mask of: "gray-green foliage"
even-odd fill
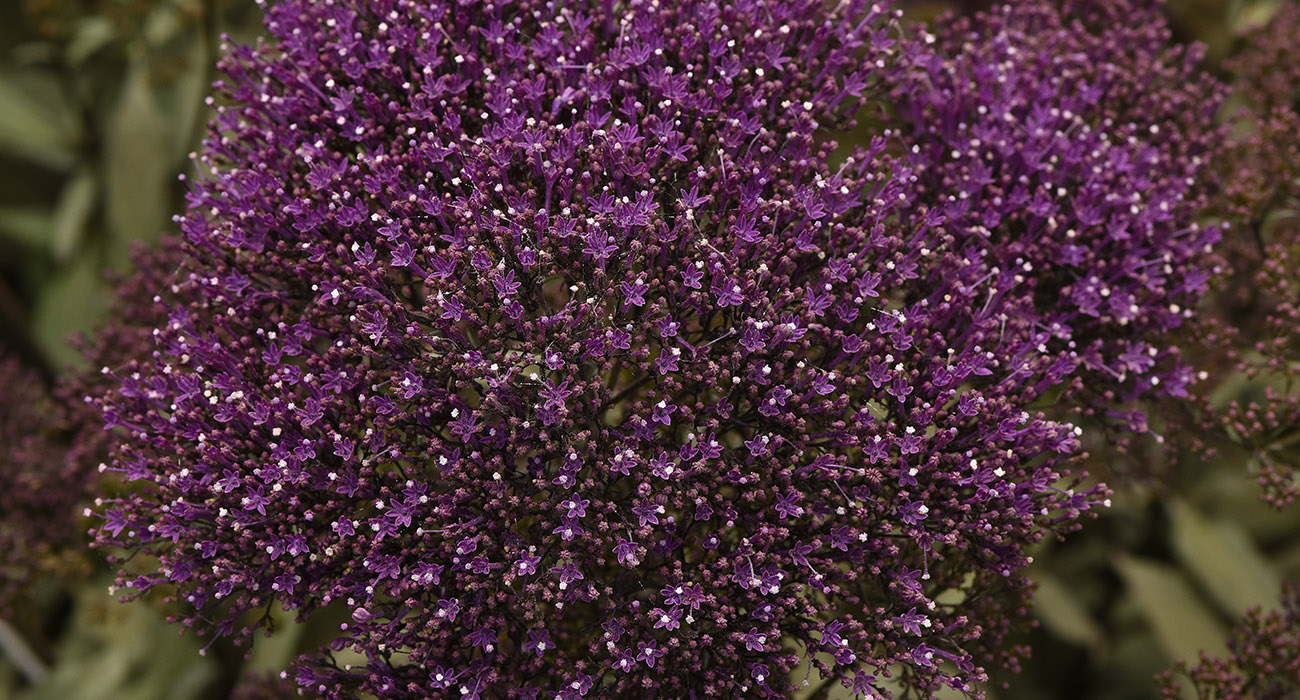
[[[8,2],[0,6],[0,18],[8,27],[27,27],[26,32],[0,34],[0,285],[0,291],[10,302],[3,318],[6,338],[19,334],[32,341],[53,367],[74,361],[77,355],[66,342],[69,336],[89,329],[103,312],[106,270],[126,270],[133,243],[154,243],[167,227],[183,190],[176,177],[188,168],[187,155],[194,148],[210,111],[202,103],[211,82],[217,35],[224,30],[246,35],[257,28],[249,0],[153,0],[130,4],[124,16],[91,15],[66,17],[45,35],[36,33],[24,9],[36,3]],[[90,3],[95,10],[114,6],[110,3]]]

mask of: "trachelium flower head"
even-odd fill
[[[178,219],[189,257],[161,295],[169,316],[152,331],[156,347],[97,400],[119,442],[111,462],[136,488],[104,506],[97,542],[151,553],[156,566],[124,564],[119,584],[135,593],[165,586],[192,611],[183,621],[210,634],[249,637],[276,603],[306,615],[333,605],[349,615],[333,647],[365,661],[313,660],[296,672],[300,684],[331,697],[783,697],[814,673],[861,696],[883,696],[886,672],[925,693],[943,683],[975,695],[1024,594],[1025,546],[1071,525],[1106,493],[1062,478],[1060,464],[1078,448],[1078,429],[1046,417],[1034,403],[1089,359],[1071,334],[1077,311],[1056,312],[1036,290],[1088,281],[1109,268],[1035,267],[1006,249],[1019,239],[983,236],[962,205],[932,196],[931,167],[900,131],[885,131],[837,165],[819,131],[847,127],[857,109],[875,107],[927,49],[899,43],[893,14],[879,3],[803,1],[471,4],[287,1],[268,10],[269,44],[228,48],[222,92],[188,214]],[[1145,324],[1114,322],[1109,331],[1139,343]],[[1133,214],[1131,239],[1141,240],[1148,215]]]

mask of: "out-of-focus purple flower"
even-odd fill
[[[37,371],[25,366],[0,345],[0,481],[0,551],[5,552],[0,563],[0,616],[11,617],[22,605],[32,583],[44,576],[65,575],[86,564],[77,552],[82,539],[78,502],[86,491],[79,485],[84,481],[70,462],[65,434],[69,425],[69,412],[53,397]]]
[[[1222,658],[1210,657],[1203,653],[1197,662],[1179,662],[1173,670],[1162,673],[1156,678],[1164,699],[1193,697],[1202,700],[1256,699],[1261,700],[1282,700],[1295,697],[1300,693],[1300,586],[1293,582],[1284,586],[1280,608],[1272,611],[1254,609],[1247,613],[1228,638],[1228,655]],[[1190,681],[1190,687],[1184,687],[1180,677]]]
[[[1201,350],[1198,361],[1212,381],[1199,383],[1192,395],[1200,409],[1181,432],[1185,439],[1208,454],[1224,451],[1231,460],[1258,465],[1257,475],[1267,502],[1279,508],[1300,496],[1300,458],[1283,446],[1294,443],[1300,423],[1300,395],[1285,389],[1300,379],[1300,349],[1295,331],[1300,322],[1300,223],[1294,214],[1300,206],[1300,47],[1294,39],[1300,34],[1300,6],[1283,3],[1267,24],[1248,35],[1245,51],[1224,64],[1231,76],[1238,109],[1228,113],[1229,131],[1213,164],[1223,185],[1212,201],[1215,212],[1231,222],[1234,232],[1217,251],[1223,263],[1213,281],[1214,297],[1198,317],[1191,336]],[[1248,381],[1238,392],[1229,390],[1227,379]]]
[[[153,346],[151,322],[166,316],[155,291],[167,283],[179,260],[179,248],[173,241],[155,250],[135,250],[136,272],[115,280],[118,296],[109,307],[109,319],[95,340],[70,339],[82,349],[90,369],[63,368],[49,383],[0,344],[0,476],[6,485],[0,492],[0,595],[0,616],[13,616],[29,604],[34,582],[41,577],[58,577],[65,580],[89,567],[84,529],[87,507],[115,476],[105,462],[109,445],[119,437],[102,429],[105,423],[129,430],[122,416],[104,412],[85,395],[104,393],[110,385],[131,393],[143,391],[135,363],[148,359]],[[109,510],[105,526],[122,534],[128,523],[123,511]],[[145,473],[144,462],[131,461],[121,469],[130,477]],[[125,384],[99,370],[110,365],[118,368],[126,378]]]

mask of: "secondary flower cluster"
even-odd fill
[[[0,476],[8,486],[0,492],[0,551],[6,552],[0,565],[0,614],[9,614],[30,604],[34,579],[42,576],[65,575],[87,567],[84,514],[86,502],[116,486],[101,479],[96,469],[118,436],[104,431],[101,410],[84,399],[88,393],[103,393],[109,389],[111,378],[70,370],[49,384],[0,345]],[[134,273],[117,280],[117,295],[110,307],[110,320],[92,341],[80,341],[86,360],[101,365],[117,365],[150,355],[153,348],[151,323],[166,316],[166,308],[155,297],[155,290],[169,281],[183,255],[175,240],[167,240],[160,249],[136,251]]]
[[[0,559],[0,616],[8,616],[21,607],[20,596],[40,576],[66,572],[77,563],[72,552],[83,536],[77,522],[76,503],[82,492],[65,486],[68,463],[62,432],[67,416],[52,399],[39,374],[25,367],[4,348],[0,347],[0,451],[0,478],[6,486],[0,492]]]
[[[1293,40],[1300,31],[1300,6],[1289,4],[1280,7],[1269,23],[1251,34],[1247,49],[1226,64],[1241,106],[1227,120],[1232,128],[1215,161],[1224,185],[1212,204],[1241,233],[1228,239],[1218,252],[1224,262],[1207,309],[1192,327],[1206,349],[1207,362],[1230,367],[1251,383],[1245,397],[1218,406],[1213,395],[1223,387],[1209,383],[1198,388],[1197,430],[1208,438],[1199,445],[1209,453],[1225,446],[1255,465],[1266,502],[1280,508],[1300,497],[1300,463],[1293,448],[1300,435],[1300,400],[1294,389],[1300,378],[1300,355],[1295,330],[1300,318],[1300,218],[1300,113],[1300,49]],[[1295,697],[1300,691],[1300,584],[1291,581],[1283,590],[1280,610],[1252,610],[1229,637],[1227,658],[1204,657],[1194,664],[1182,662],[1158,678],[1165,698],[1194,696],[1206,700],[1249,698],[1266,700]],[[1185,689],[1179,677],[1189,679],[1192,687]]]
[[[299,684],[329,697],[786,697],[814,672],[865,697],[885,695],[888,677],[924,693],[942,683],[976,695],[1024,596],[1025,546],[1069,527],[1106,492],[1062,478],[1061,463],[1078,449],[1078,429],[1043,415],[1035,402],[1080,377],[1109,371],[1122,400],[1160,386],[1179,392],[1188,376],[1142,336],[1175,324],[1202,289],[1193,257],[1215,234],[1189,221],[1199,191],[1188,181],[1204,138],[1173,118],[1186,102],[1187,61],[1148,46],[1165,35],[1152,12],[1138,31],[1069,24],[1046,5],[956,28],[940,42],[896,40],[894,14],[869,1],[749,0],[736,3],[474,3],[286,0],[267,11],[272,43],[228,49],[218,109],[182,228],[187,257],[155,302],[167,311],[150,354],[105,368],[116,387],[93,396],[118,442],[106,467],[130,482],[131,492],[102,502],[97,543],[151,554],[124,563],[118,583],[131,593],[174,589],[191,627],[249,638],[275,603],[305,614],[338,605],[350,616],[333,648],[361,653],[364,665],[317,660],[298,669]],[[820,134],[894,94],[904,119],[838,165]],[[1082,51],[1113,67],[1095,76]],[[1085,84],[1049,77],[1070,70]]]
[[[1280,507],[1300,496],[1300,463],[1290,446],[1300,439],[1300,397],[1294,389],[1300,380],[1300,351],[1295,330],[1300,320],[1300,219],[1300,113],[1300,48],[1293,39],[1300,34],[1300,7],[1290,3],[1280,8],[1269,24],[1251,35],[1247,50],[1227,63],[1241,107],[1229,115],[1230,132],[1215,161],[1224,185],[1212,204],[1238,231],[1219,249],[1223,273],[1216,278],[1213,302],[1194,327],[1206,352],[1205,364],[1232,367],[1237,371],[1224,377],[1247,377],[1252,391],[1221,406],[1213,400],[1221,385],[1207,383],[1198,391],[1200,423],[1192,433],[1208,436],[1209,449],[1225,448],[1254,463],[1267,501]]]
[[[1284,700],[1300,696],[1300,586],[1291,583],[1283,592],[1281,609],[1268,612],[1258,609],[1250,610],[1228,639],[1228,656],[1224,658],[1202,656],[1196,664],[1180,663],[1174,672],[1166,672],[1157,678],[1164,698],[1171,700],[1188,697],[1188,691],[1199,700]],[[1191,688],[1184,688],[1176,676],[1185,676],[1191,683]]]

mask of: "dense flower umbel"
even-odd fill
[[[1102,260],[1085,248],[1078,266],[1057,259],[1071,244],[1032,245],[1016,226],[990,237],[961,199],[944,202],[882,136],[835,168],[813,133],[843,126],[868,97],[930,62],[925,42],[894,46],[883,9],[865,2],[794,1],[469,5],[378,0],[358,3],[293,1],[269,10],[270,46],[232,49],[221,65],[231,106],[220,107],[200,162],[210,168],[180,222],[190,256],[160,302],[170,307],[151,358],[107,370],[121,385],[96,400],[122,441],[109,464],[138,488],[104,505],[98,543],[145,551],[157,568],[125,568],[119,584],[136,592],[172,584],[194,611],[184,621],[209,633],[249,636],[274,603],[307,613],[333,603],[351,614],[335,645],[366,657],[365,666],[305,665],[298,682],[329,696],[622,697],[784,696],[813,670],[861,695],[884,694],[877,681],[892,672],[922,694],[942,682],[973,693],[1021,596],[1025,545],[1069,526],[1105,492],[1060,485],[1059,463],[1078,448],[1076,429],[1036,413],[1031,404],[1084,366],[1127,362],[1138,385],[1157,377],[1138,332],[1175,322],[1170,300],[1196,291],[1165,286],[1204,234],[1162,219],[1178,197],[1162,173],[1186,167],[1174,134],[1116,126],[1083,101],[1079,117],[1154,169],[1150,198],[1113,207],[1094,188],[1138,185],[1122,176],[1052,196],[1081,196],[1114,234]],[[1041,118],[1011,97],[996,119],[1036,127]],[[1037,188],[999,215],[1032,223]]]
[[[1200,700],[1290,700],[1300,696],[1300,586],[1293,583],[1284,587],[1281,609],[1266,612],[1259,609],[1251,610],[1233,631],[1228,641],[1228,656],[1224,658],[1201,656],[1197,663],[1179,663],[1175,671],[1161,674],[1158,680],[1164,698],[1171,700],[1178,698],[1194,697]],[[1190,680],[1190,688],[1183,687],[1182,678]]]
[[[952,23],[938,37],[923,35],[916,41],[937,46],[933,53],[917,52],[894,92],[897,112],[917,143],[922,200],[945,200],[958,245],[988,248],[990,265],[1025,280],[1012,288],[1025,306],[998,319],[1030,326],[1073,349],[1052,379],[1074,372],[1084,411],[1112,406],[1106,418],[1132,431],[1146,432],[1146,418],[1140,411],[1121,412],[1113,406],[1156,395],[1184,396],[1193,376],[1176,347],[1158,342],[1157,335],[1180,326],[1207,288],[1206,254],[1219,237],[1218,226],[1201,226],[1209,180],[1201,173],[1222,133],[1213,120],[1224,90],[1195,68],[1202,55],[1198,48],[1169,45],[1170,32],[1155,3],[1145,0],[1119,2],[1023,2]],[[1007,292],[990,286],[989,296]]]

